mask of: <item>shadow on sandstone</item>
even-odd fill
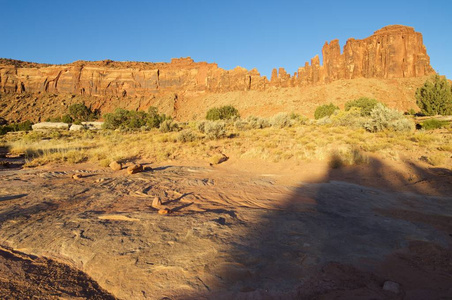
[[[452,281],[452,258],[450,248],[452,240],[452,222],[451,173],[444,170],[425,169],[414,163],[405,166],[410,171],[405,173],[386,164],[380,160],[372,160],[369,165],[349,167],[333,170],[319,183],[301,183],[293,191],[292,196],[275,209],[252,211],[260,221],[256,224],[249,220],[240,220],[248,225],[248,232],[230,240],[229,261],[221,266],[207,266],[215,279],[204,281],[206,290],[192,298],[225,299],[312,299],[317,297],[346,299],[356,297],[380,299],[400,299],[406,297],[437,298],[452,296],[450,285]],[[399,290],[395,292],[381,289],[386,281],[399,283]]]

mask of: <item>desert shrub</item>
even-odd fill
[[[160,125],[159,130],[164,133],[175,131],[178,131],[179,129],[179,127],[177,123],[170,119],[166,120],[164,120]]]
[[[72,117],[68,114],[64,115],[61,118],[61,122],[68,123],[68,124],[73,122],[74,121]]]
[[[75,103],[77,104],[73,104],[68,107],[70,117],[75,121],[90,121],[97,120],[99,116],[100,112],[97,110],[92,111],[90,107],[89,109],[84,103]]]
[[[361,97],[361,98],[354,100],[349,101],[345,103],[345,111],[349,111],[352,107],[360,108],[361,110],[361,115],[364,116],[369,116],[372,110],[379,102],[375,99],[373,99],[365,97]]]
[[[291,119],[289,114],[284,112],[280,112],[282,113],[279,113],[270,118],[270,123],[272,127],[281,128],[287,127],[291,126]]]
[[[418,88],[415,95],[417,104],[421,110],[424,115],[452,115],[452,89],[451,85],[446,78],[438,75],[435,75],[432,80],[427,80],[422,87]]]
[[[435,119],[430,119],[425,121],[421,123],[421,125],[423,129],[428,130],[438,129],[447,126],[448,122]]]
[[[328,119],[330,120],[330,124],[337,126],[344,126],[354,128],[361,128],[366,121],[366,118],[362,116],[362,109],[358,107],[351,107],[350,109],[346,111],[336,110]],[[322,119],[318,121],[321,121],[325,119]]]
[[[257,129],[261,129],[266,128],[271,126],[270,122],[265,118],[262,118],[253,116],[249,116],[247,119],[250,128]]]
[[[388,108],[383,105],[379,103],[371,112],[369,120],[363,125],[365,129],[371,132],[376,132],[385,130],[400,131],[412,131],[414,128],[414,122],[404,117],[402,113],[396,110]]]
[[[126,110],[124,109],[118,108],[112,113],[108,113],[104,115],[104,129],[137,129],[142,128],[146,129],[151,128],[159,128],[162,122],[169,119],[165,114],[159,115],[156,108],[151,107],[147,113],[143,111]]]
[[[202,131],[206,136],[207,139],[213,139],[211,140],[223,138],[226,136],[226,127],[224,122],[222,121],[211,121],[207,122],[204,122],[202,126]]]
[[[243,120],[239,119],[234,122],[234,126],[237,130],[244,131],[250,129],[250,125],[249,125],[248,121]]]
[[[0,127],[0,135],[6,134],[8,132],[27,131],[31,131],[32,129],[32,124],[34,124],[30,121],[29,120],[19,123],[14,123],[1,126]]]
[[[127,119],[122,125],[126,128],[135,129],[140,128],[146,125],[148,115],[143,111],[134,111],[132,110],[127,112]]]
[[[160,124],[164,121],[171,118],[169,118],[164,114],[160,114],[158,113],[158,109],[155,107],[152,106],[148,108],[146,125],[150,127],[151,128],[159,128]]]
[[[108,113],[103,116],[104,120],[104,124],[103,125],[104,129],[115,129],[120,128],[122,124],[126,123],[128,119],[128,111],[124,109],[118,108],[112,113]]]
[[[314,116],[316,120],[326,117],[331,116],[335,110],[339,110],[339,107],[335,106],[335,105],[331,103],[327,105],[322,105],[316,108],[314,115]]]
[[[190,129],[185,129],[178,134],[177,139],[180,142],[184,143],[188,142],[192,142],[196,140],[197,138],[196,134]]]
[[[293,112],[290,114],[290,118],[292,121],[292,123],[295,123],[300,125],[304,125],[308,124],[309,120],[310,119],[302,115]]]
[[[228,106],[224,106],[217,108],[213,108],[209,109],[206,115],[206,119],[209,120],[213,121],[218,120],[226,120],[230,119],[234,117],[240,117],[238,110],[234,107],[229,105]]]
[[[346,165],[354,165],[365,164],[369,163],[369,158],[365,155],[357,148],[351,148],[353,149],[341,150],[334,150],[330,157],[329,166],[334,169],[340,168]]]

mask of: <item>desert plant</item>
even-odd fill
[[[213,139],[211,140],[223,138],[227,135],[226,134],[225,123],[222,121],[210,121],[208,122],[204,122],[202,126],[202,131],[206,136],[207,139]]]
[[[291,118],[289,114],[284,112],[282,112],[275,115],[270,119],[270,123],[272,127],[279,128],[289,127],[291,124]]]
[[[431,80],[427,80],[422,87],[418,88],[415,95],[417,104],[420,108],[422,113],[425,115],[452,115],[452,89],[451,85],[446,78],[436,75]]]
[[[61,122],[68,123],[72,123],[74,121],[72,117],[68,114],[64,115],[61,118]]]
[[[175,131],[178,131],[179,129],[179,127],[177,123],[170,119],[163,121],[160,125],[159,130],[164,133]]]
[[[26,131],[31,131],[32,129],[32,124],[34,124],[30,121],[29,120],[19,123],[14,123],[1,126],[0,127],[0,135],[6,134],[7,132]]]
[[[351,107],[350,109],[346,111],[336,110],[329,118],[331,122],[330,124],[337,126],[345,126],[353,128],[358,128],[362,127],[366,120],[366,118],[362,116],[362,109],[358,107]]]
[[[206,115],[206,119],[209,120],[213,121],[218,120],[225,120],[230,119],[234,117],[240,117],[238,110],[234,107],[230,105],[226,106],[224,106],[217,108],[213,108],[209,109]]]
[[[97,119],[99,115],[99,111],[97,110],[93,111],[89,108],[83,103],[77,103],[69,106],[68,111],[69,109],[69,114],[72,118],[75,122],[75,120],[80,121],[91,121]]]
[[[317,120],[332,115],[334,111],[339,110],[339,107],[335,106],[335,105],[331,103],[327,105],[322,105],[316,108],[314,115],[315,119]]]
[[[421,123],[422,128],[426,130],[430,130],[442,128],[446,126],[450,122],[438,120],[433,118],[434,119],[428,119]]]
[[[196,140],[197,138],[196,134],[190,129],[185,129],[178,134],[177,139],[180,142],[184,143],[188,142],[192,142]]]
[[[400,131],[412,131],[414,128],[414,122],[404,117],[402,113],[396,110],[388,108],[383,105],[379,103],[371,112],[369,120],[363,125],[365,129],[371,132],[376,132],[385,130]]]
[[[237,130],[244,131],[250,129],[250,126],[248,122],[244,120],[239,119],[234,122],[234,126]]]
[[[364,116],[369,116],[372,110],[379,102],[375,99],[373,99],[365,97],[361,97],[361,98],[354,100],[349,101],[345,103],[345,111],[349,111],[352,107],[360,108],[361,110],[361,115]]]
[[[261,129],[265,128],[270,127],[270,123],[266,118],[262,118],[253,116],[249,116],[247,119],[247,120],[249,124],[250,128],[257,129]]]

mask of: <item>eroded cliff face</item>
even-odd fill
[[[219,68],[216,63],[195,62],[190,58],[174,59],[169,63],[114,62],[109,60],[96,62],[79,61],[65,65],[47,65],[0,59],[0,94],[54,94],[64,96],[73,95],[98,99],[92,104],[106,112],[114,108],[111,99],[117,104],[123,98],[126,102],[140,101],[136,108],[157,103],[169,107],[173,116],[177,117],[178,102],[185,101],[209,94],[232,92],[261,91],[278,88],[303,87],[329,83],[344,79],[369,78],[379,78],[384,79],[421,77],[434,73],[420,33],[415,32],[413,28],[399,25],[393,25],[382,28],[369,37],[361,40],[349,39],[341,52],[339,41],[335,40],[325,44],[322,49],[323,61],[321,66],[319,56],[314,57],[309,65],[308,61],[292,76],[282,68],[273,71],[270,81],[254,69],[250,71],[240,67],[230,70]],[[159,103],[169,98],[171,103]]]

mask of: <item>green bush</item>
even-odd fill
[[[232,106],[228,105],[230,106],[223,106],[219,108],[212,108],[207,112],[206,117],[207,120],[215,121],[218,120],[224,120],[231,119],[235,117],[240,117],[238,110]]]
[[[425,120],[421,125],[423,129],[428,130],[438,129],[447,126],[448,122],[435,119],[428,119],[430,120]]]
[[[89,108],[83,103],[77,103],[69,106],[68,111],[69,109],[69,114],[73,121],[80,121],[78,122],[86,121],[90,121],[97,120],[100,114],[98,110],[93,111]]]
[[[410,131],[414,130],[414,123],[412,120],[405,118],[401,112],[386,107],[380,103],[378,103],[375,108],[371,111],[370,118],[367,122],[363,125],[365,129],[371,132],[376,132],[385,130],[400,131]]]
[[[316,120],[326,117],[332,116],[331,115],[335,112],[333,111],[339,110],[339,107],[335,106],[335,105],[331,103],[327,105],[322,105],[318,107],[317,108],[315,111],[314,116]]]
[[[141,111],[127,110],[119,108],[112,113],[108,113],[103,116],[104,120],[104,129],[118,129],[116,128],[125,129],[152,128],[159,128],[162,122],[169,119],[165,114],[159,115],[157,109],[152,106],[148,111],[148,113]]]
[[[364,116],[369,116],[372,110],[379,102],[375,99],[373,99],[365,97],[361,97],[361,98],[354,100],[349,101],[345,103],[345,111],[348,111],[353,107],[361,108],[361,115]]]
[[[74,121],[72,117],[68,114],[64,115],[61,118],[61,122],[68,123],[68,124],[73,122]]]
[[[19,123],[14,123],[1,126],[0,127],[0,135],[3,135],[7,133],[8,132],[27,131],[31,131],[33,123],[30,121],[29,120]]]
[[[438,75],[435,75],[432,80],[427,80],[422,87],[418,88],[415,95],[417,104],[420,108],[422,114],[427,115],[452,115],[452,89],[451,85],[446,78]]]

